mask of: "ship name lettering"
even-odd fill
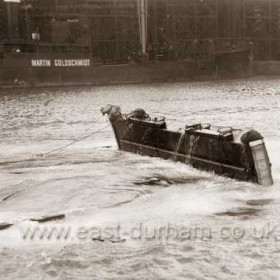
[[[34,59],[32,60],[31,61],[31,65],[34,67],[49,67],[51,66],[51,62],[50,60]]]
[[[55,62],[54,63],[55,67],[86,67],[90,66],[90,60],[88,59],[57,59],[53,61]]]

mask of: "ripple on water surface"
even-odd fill
[[[0,94],[1,148],[0,222],[16,223],[10,228],[1,232],[1,279],[183,279],[241,279],[245,274],[248,279],[279,279],[280,274],[278,241],[274,238],[251,238],[247,233],[254,227],[261,228],[268,222],[274,225],[279,223],[280,186],[279,113],[280,84],[278,78],[268,79],[258,79],[154,85],[62,88],[4,91]],[[108,103],[121,105],[125,113],[142,106],[149,114],[166,116],[170,129],[178,129],[186,124],[202,122],[248,129],[254,128],[260,131],[265,137],[273,168],[275,184],[272,188],[263,188],[249,183],[239,182],[197,170],[185,165],[152,158],[142,157],[118,151],[110,127],[62,151],[44,156],[49,151],[62,147],[81,137],[108,125],[108,121],[99,112],[100,107]],[[191,226],[197,225],[210,227],[213,237],[207,240],[194,239],[182,240],[138,240],[126,238],[124,242],[111,242],[97,239],[79,243],[36,245],[28,244],[28,250],[20,243],[16,246],[13,237],[18,239],[17,228],[31,219],[58,213],[65,213],[64,222],[74,227],[80,225],[91,226],[104,223],[110,224],[137,225],[140,221],[156,227],[163,224]],[[217,234],[217,230],[223,227],[231,228],[235,226],[246,229],[244,236],[238,239],[222,239]]]

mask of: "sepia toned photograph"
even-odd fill
[[[250,280],[280,280],[280,0],[0,0],[0,280]]]

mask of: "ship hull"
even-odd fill
[[[218,77],[222,77],[227,70],[226,77],[233,77],[247,74],[248,59],[243,58],[248,55],[243,52],[239,55],[242,59],[243,71],[235,73],[232,66],[240,64],[238,60],[231,59],[232,54],[226,53],[210,60],[198,60],[194,59],[180,60],[150,61],[142,61],[118,64],[107,64],[94,61],[89,54],[73,53],[28,53],[24,52],[14,53],[10,52],[3,54],[0,58],[0,86],[4,87],[27,86],[47,86],[82,85],[101,85],[131,83],[183,82],[191,80],[208,79],[214,79]]]
[[[230,165],[223,164],[209,160],[197,157],[190,155],[179,154],[174,151],[170,151],[153,147],[152,146],[142,145],[128,141],[120,140],[120,149],[124,151],[145,156],[154,157],[158,157],[167,160],[171,160],[177,162],[179,162],[190,165],[198,169],[208,171],[212,171],[220,175],[244,181],[249,181],[256,182],[256,179],[247,172],[246,168],[230,166]]]
[[[133,127],[123,120],[112,123],[113,128],[118,143],[119,149],[128,152],[145,156],[158,157],[163,159],[181,162],[202,170],[215,172],[217,174],[240,180],[256,182],[257,180],[255,176],[254,170],[250,170],[247,155],[243,153],[241,144],[220,140],[211,139],[207,136],[201,137],[197,137],[192,133],[186,134],[179,132],[170,131],[165,129],[153,128],[133,124]]]
[[[48,86],[71,85],[101,85],[127,83],[144,83],[167,82],[174,82],[187,81],[194,78],[195,72],[193,71],[195,67],[195,62],[191,61],[176,61],[154,62],[136,63],[114,64],[107,64],[97,63],[88,57],[70,56],[53,56],[54,58],[39,56],[26,56],[21,56],[6,58],[4,64],[0,65],[0,85],[5,86]],[[56,66],[52,64],[51,66],[32,66],[32,61],[68,61],[70,60],[78,60],[90,61],[88,66],[73,67],[71,66]],[[210,77],[213,74],[209,72]]]

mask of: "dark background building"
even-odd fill
[[[146,5],[147,27],[147,52],[150,59],[178,59],[196,56],[207,56],[215,40],[215,47],[226,46],[233,48],[245,40],[253,43],[255,60],[280,60],[280,0],[147,0]],[[141,55],[139,17],[139,0],[23,0],[19,3],[8,3],[0,0],[0,41],[20,40],[22,42],[28,42],[33,39],[54,44],[83,45],[88,46],[93,58],[97,60],[122,61],[136,58]]]

